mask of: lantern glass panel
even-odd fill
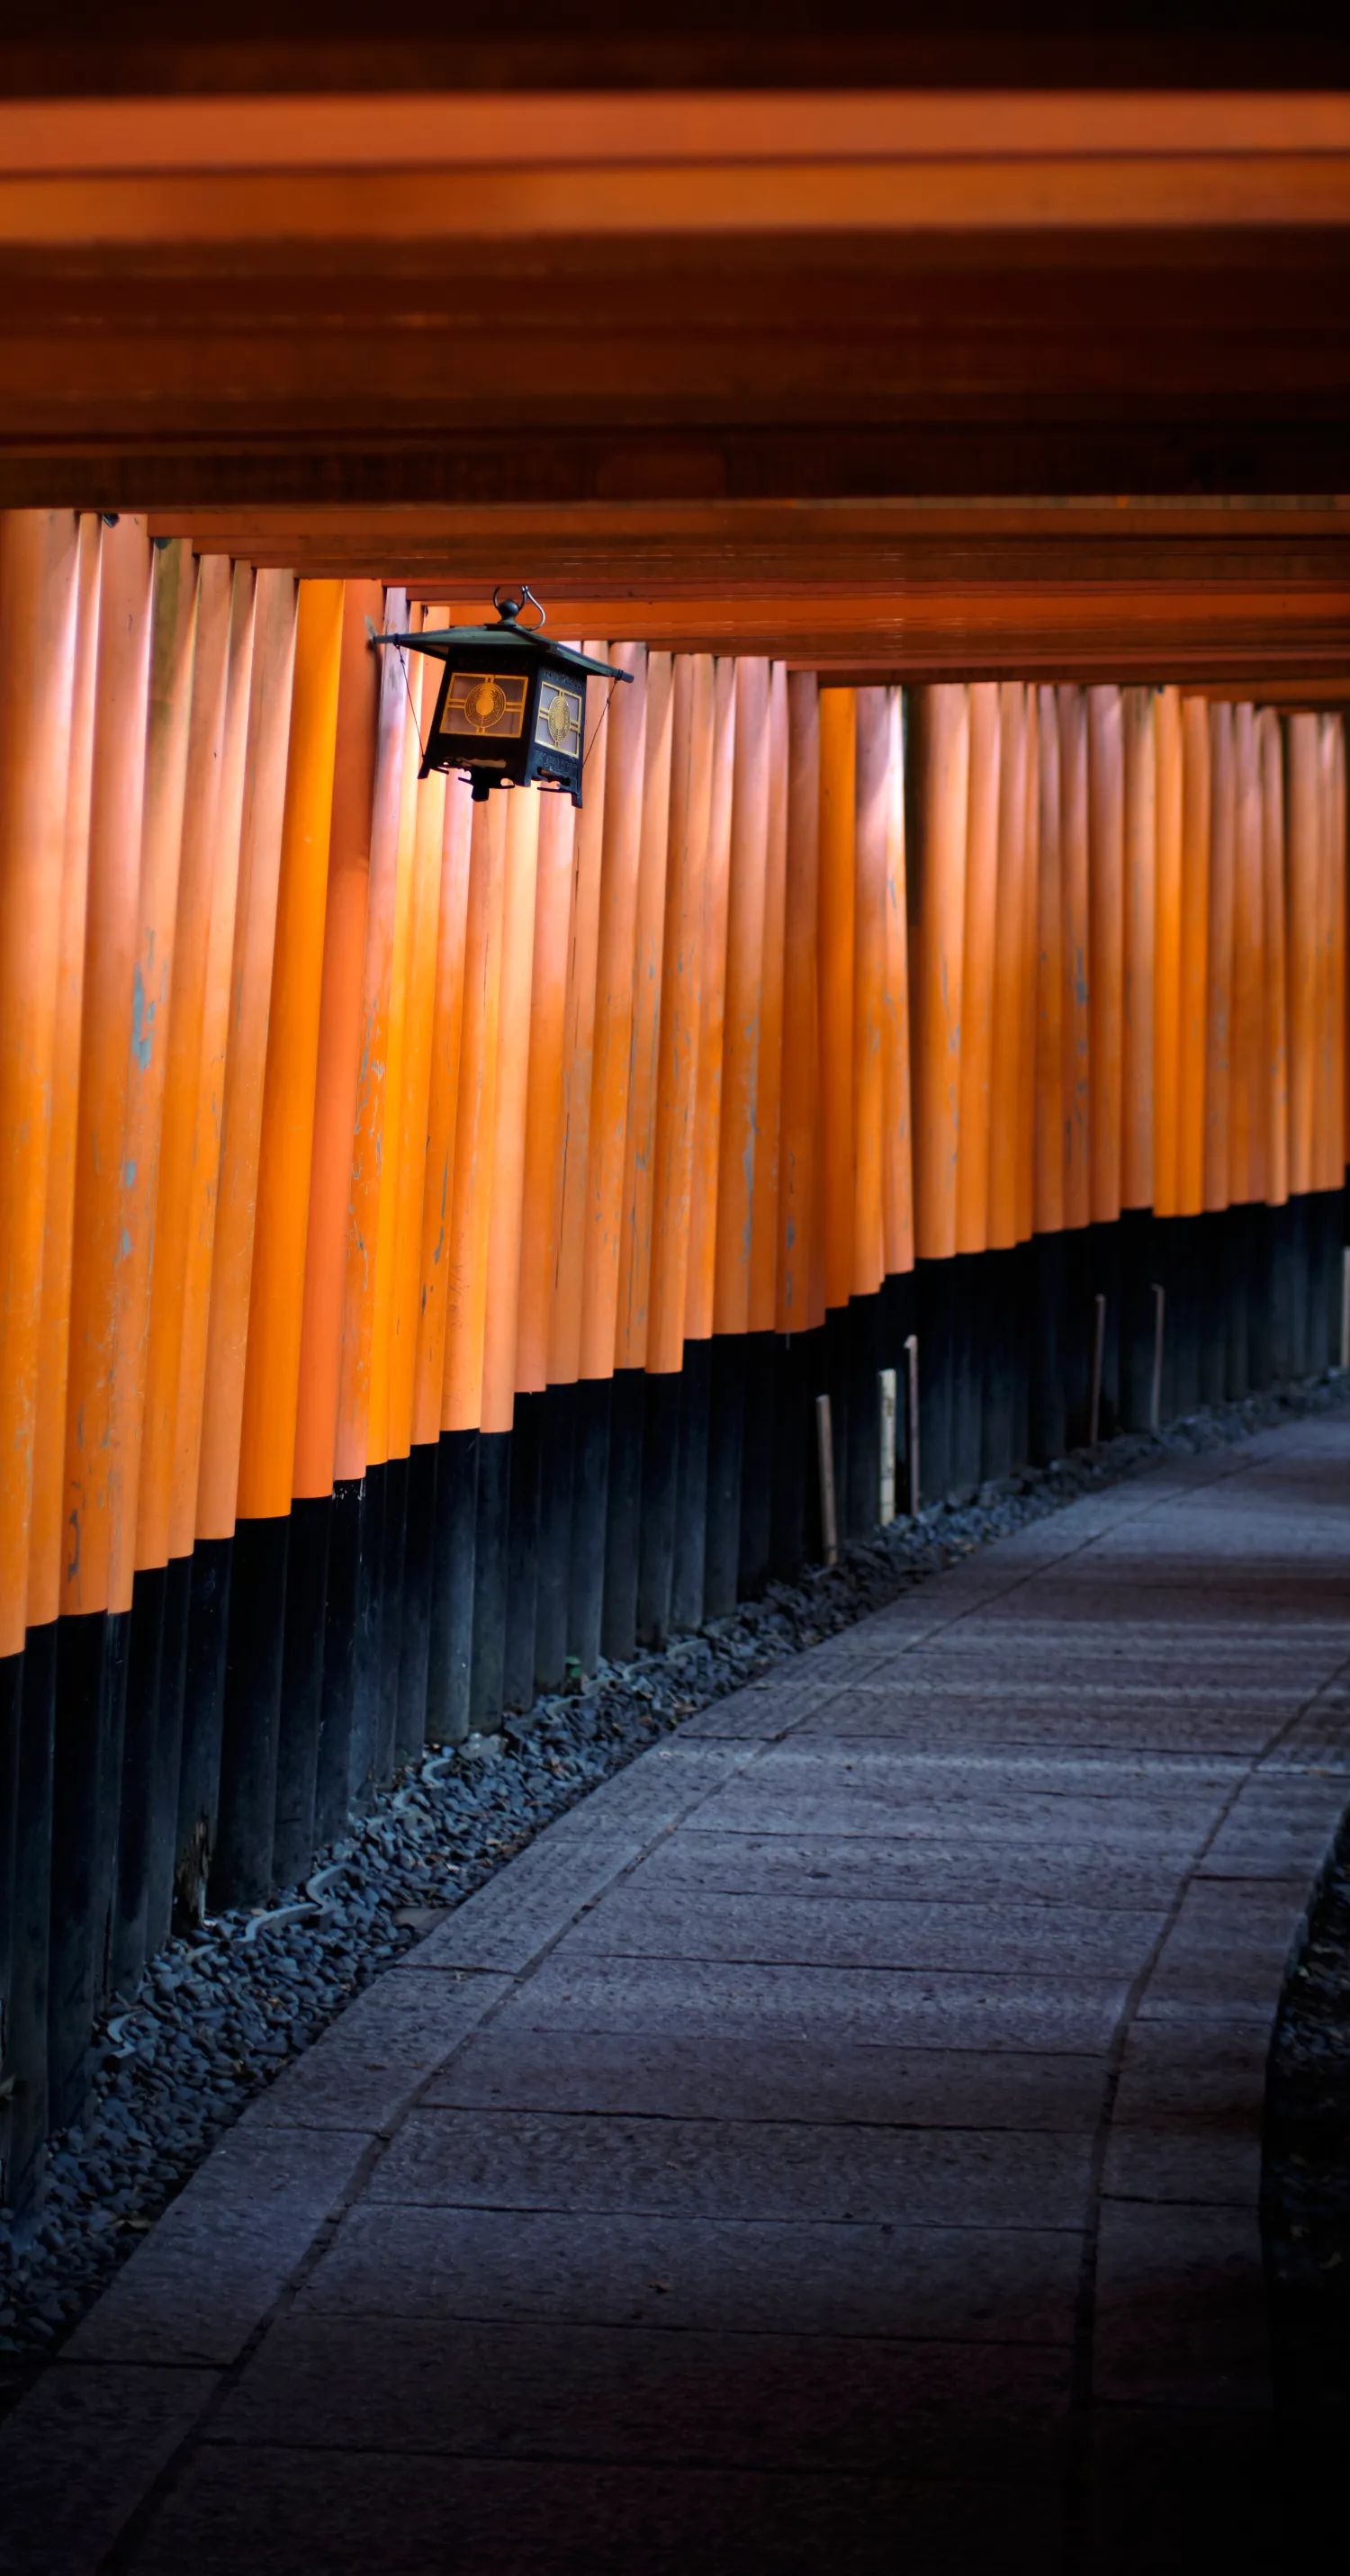
[[[548,675],[541,682],[540,699],[535,730],[536,744],[555,753],[576,759],[580,759],[582,746],[583,699],[580,692],[566,688]]]
[[[529,683],[526,675],[454,671],[440,720],[440,731],[481,737],[518,738],[523,730]]]

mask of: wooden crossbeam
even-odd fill
[[[1350,490],[1350,94],[824,94],[177,100],[0,103],[0,499],[120,507],[312,498],[444,502],[836,497],[983,490]]]

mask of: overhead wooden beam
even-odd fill
[[[545,501],[1099,489],[1350,490],[1350,98],[1340,93],[1229,98],[1198,95],[530,97],[474,99],[82,102],[76,112],[0,106],[0,499],[120,506],[297,498]]]
[[[395,579],[420,594],[523,578],[553,594],[675,596],[704,589],[732,599],[817,583],[881,592],[908,582],[1159,580],[1190,584],[1350,580],[1350,503],[1265,505],[1227,496],[1220,507],[1123,499],[1080,504],[1022,502],[781,504],[598,504],[537,508],[151,511],[153,534],[188,537],[198,551],[299,568],[314,575]]]
[[[1350,45],[1339,13],[1296,1],[1277,12],[1237,0],[1219,10],[1168,0],[1138,0],[1127,10],[1068,9],[1033,0],[1011,13],[1004,0],[971,0],[946,12],[911,0],[854,0],[846,12],[823,13],[817,0],[777,0],[770,10],[739,0],[683,0],[679,11],[617,10],[610,0],[575,0],[560,19],[555,0],[516,0],[509,15],[375,12],[366,0],[196,0],[192,10],[164,9],[161,0],[64,0],[60,10],[12,12],[0,36],[0,62],[6,94],[287,91],[547,88],[664,86],[809,87],[1012,84],[1213,88],[1217,85],[1335,87],[1350,77]]]

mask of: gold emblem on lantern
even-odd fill
[[[580,695],[547,681],[542,691],[535,738],[538,743],[551,745],[554,751],[574,757],[580,757],[582,700]]]
[[[528,682],[525,678],[469,672],[454,673],[441,719],[441,731],[498,736],[518,736],[522,730]]]

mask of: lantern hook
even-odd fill
[[[528,585],[522,582],[518,586],[520,597],[498,585],[493,590],[492,603],[498,612],[499,622],[504,626],[514,626],[527,602],[538,611],[538,624],[522,632],[538,632],[546,623],[546,613]]]

